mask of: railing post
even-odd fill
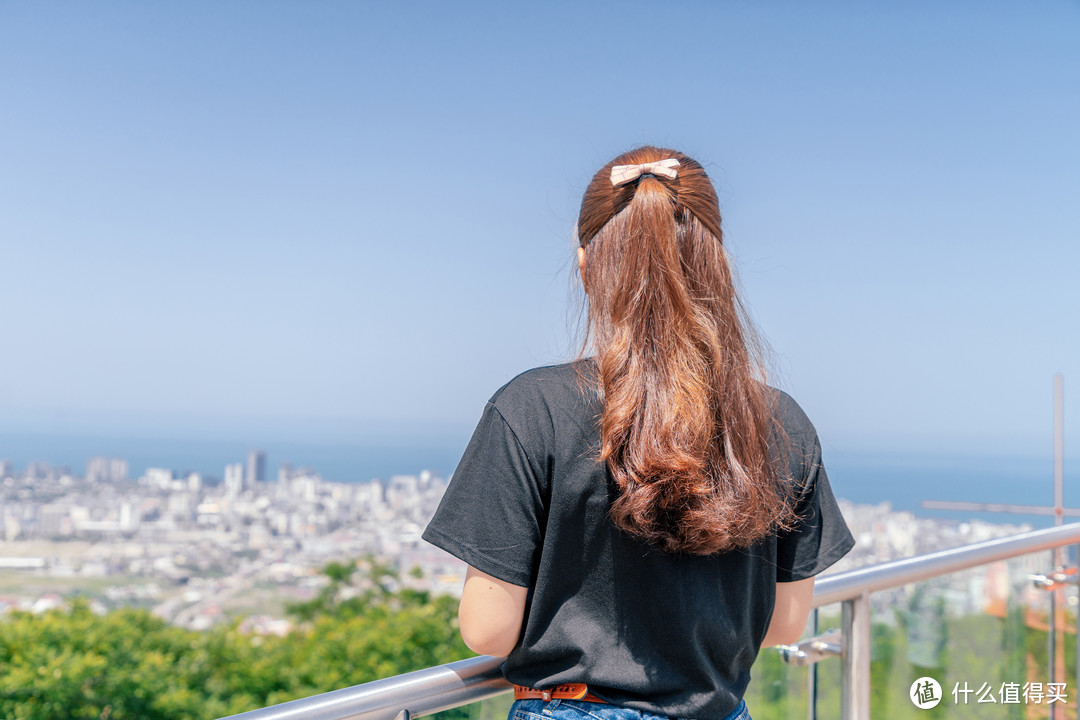
[[[1056,649],[1057,632],[1056,624],[1058,592],[1056,583],[1050,586],[1049,599],[1048,626],[1048,683],[1056,683],[1055,671],[1056,667]],[[1058,551],[1055,547],[1051,552],[1051,573],[1055,573],[1059,570],[1058,559]],[[1053,716],[1053,708],[1050,715]]]
[[[814,663],[809,666],[808,675],[808,720],[817,720],[817,663]],[[819,608],[814,608],[811,614],[811,626],[810,633],[811,637],[816,636],[819,630],[818,624],[819,618]],[[1080,661],[1076,664],[1080,669]],[[1077,636],[1080,637],[1080,631]]]
[[[841,720],[867,720],[870,716],[870,657],[871,645],[869,593],[865,591],[855,597],[842,602],[842,628],[843,642],[841,684]]]

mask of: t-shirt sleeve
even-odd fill
[[[489,575],[521,587],[529,587],[533,584],[546,522],[546,512],[542,489],[543,469],[534,466],[518,437],[494,404],[489,401],[434,516],[423,533],[423,538]]]
[[[806,471],[805,480],[795,506],[797,521],[791,530],[781,532],[778,537],[777,554],[777,582],[791,582],[805,579],[820,573],[838,561],[854,546],[855,542],[838,507],[821,460],[821,446],[815,435],[813,449],[803,466]]]

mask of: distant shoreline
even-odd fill
[[[428,470],[444,478],[450,475],[468,438],[444,437],[411,442],[405,437],[380,442],[326,443],[275,441],[259,445],[233,440],[95,437],[87,434],[0,433],[0,460],[9,460],[20,473],[31,462],[45,462],[55,467],[67,467],[73,475],[81,476],[90,457],[121,457],[128,461],[132,479],[141,476],[147,468],[160,467],[179,473],[197,472],[209,478],[222,478],[225,465],[244,461],[249,451],[259,448],[267,452],[267,478],[273,481],[282,462],[313,469],[330,482],[360,483]],[[836,495],[856,504],[890,503],[898,511],[908,511],[924,517],[943,519],[976,519],[998,523],[1028,523],[1040,528],[1051,524],[1050,517],[1020,516],[928,510],[920,507],[920,501],[929,500],[1037,504],[1052,504],[1052,459],[1048,456],[1012,456],[994,457],[969,454],[876,452],[840,453],[834,451],[825,457],[828,474]],[[1080,506],[1080,489],[1069,475],[1069,468],[1078,466],[1066,460],[1066,506]]]

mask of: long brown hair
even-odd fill
[[[620,490],[610,512],[615,525],[663,550],[703,555],[749,545],[773,531],[790,525],[792,510],[780,483],[784,465],[769,448],[784,436],[775,415],[776,394],[765,385],[762,364],[747,346],[752,332],[738,301],[722,243],[721,219],[716,193],[702,166],[681,152],[645,146],[616,157],[595,174],[584,195],[576,232],[585,254],[582,280],[588,297],[587,330],[583,354],[591,338],[598,371],[594,381],[603,400],[600,458],[606,462]],[[651,174],[618,186],[612,185],[611,167],[655,162],[672,158],[679,160],[675,179]]]

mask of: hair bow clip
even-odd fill
[[[673,179],[677,177],[677,172],[674,168],[680,165],[679,159],[671,158],[663,160],[635,165],[621,165],[613,166],[611,170],[611,184],[616,187],[634,181],[643,175],[650,174]]]

